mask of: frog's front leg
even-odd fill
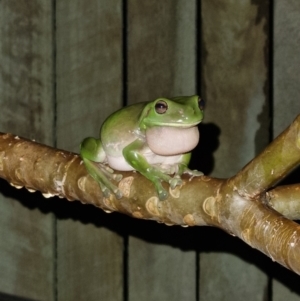
[[[114,174],[112,169],[99,163],[103,163],[106,159],[106,155],[104,151],[100,140],[90,137],[83,140],[81,144],[80,150],[80,154],[87,169],[90,175],[98,182],[103,193],[105,197],[109,197],[111,191],[115,194],[117,198],[121,198],[122,194],[120,190],[113,184],[112,184],[111,180],[119,181],[122,179],[122,175],[118,174]]]
[[[177,185],[181,185],[182,184],[181,175],[185,173],[191,175],[192,177],[197,176],[201,176],[204,174],[200,171],[196,170],[192,170],[188,168],[188,165],[190,161],[191,157],[191,152],[190,152],[182,155],[182,158],[180,163],[178,163],[177,170],[174,176],[170,182],[170,185],[173,190]]]
[[[148,179],[154,184],[160,200],[166,199],[168,195],[167,191],[162,187],[161,180],[169,183],[172,179],[170,176],[164,173],[159,169],[149,164],[145,157],[143,156],[141,152],[145,144],[143,140],[138,139],[133,142],[123,149],[123,155],[125,159],[133,168],[139,172]]]

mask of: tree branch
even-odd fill
[[[218,227],[240,238],[253,247],[258,249],[276,261],[300,274],[300,227],[294,222],[284,217],[273,209],[266,206],[267,204],[289,217],[295,217],[292,212],[296,207],[299,213],[300,196],[299,185],[279,187],[267,192],[266,191],[300,163],[300,116],[258,156],[235,176],[229,179],[218,179],[204,176],[191,179],[184,177],[184,183],[181,188],[170,190],[168,199],[164,201],[159,201],[152,183],[138,173],[132,172],[123,172],[123,178],[118,184],[123,193],[124,197],[118,201],[113,195],[109,198],[104,198],[98,184],[89,176],[79,156],[72,153],[56,149],[8,134],[0,134],[0,176],[19,189],[24,186],[30,191],[40,190],[45,197],[57,196],[71,200],[79,200],[84,203],[94,204],[107,212],[117,211],[137,218],[153,220],[171,225],[194,226],[208,225]],[[285,202],[292,205],[279,205]]]
[[[300,115],[298,115],[294,122],[271,143],[264,150],[264,151],[255,158],[240,171],[232,180],[238,189],[240,194],[246,196],[254,197],[265,191],[273,186],[286,176],[290,172],[299,165],[300,161]]]
[[[300,184],[296,184],[292,185],[286,185],[277,187],[267,193],[265,203],[270,207],[274,209],[282,214],[289,219],[296,220],[300,220]]]

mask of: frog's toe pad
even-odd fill
[[[114,192],[115,195],[117,199],[121,199],[123,197],[123,193],[118,189],[117,188]]]
[[[102,165],[100,165],[103,169],[112,174],[114,173],[114,170],[107,165],[106,164],[100,163]]]
[[[110,190],[108,188],[104,187],[105,188],[102,187],[101,189],[105,198],[109,198],[110,194]]]
[[[185,173],[190,175],[194,177],[194,176],[198,177],[196,176],[200,176],[204,175],[203,172],[196,170],[188,170],[183,173]]]
[[[121,174],[113,174],[113,180],[115,180],[117,182],[121,181],[123,177],[123,175]]]
[[[169,183],[171,188],[173,189],[177,186],[183,185],[182,184],[183,182],[181,178],[180,177],[176,177],[176,176],[170,180]]]
[[[162,190],[158,192],[159,200],[161,201],[165,200],[168,196],[168,195],[167,191],[163,189],[164,190]]]

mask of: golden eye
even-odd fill
[[[159,101],[155,104],[155,111],[159,114],[163,114],[167,111],[168,107],[167,103],[164,101],[161,100]]]
[[[201,111],[203,111],[205,106],[205,101],[203,99],[199,98],[198,101],[198,106]]]

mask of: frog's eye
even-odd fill
[[[198,101],[198,106],[201,111],[203,111],[205,106],[205,101],[203,99],[199,98]]]
[[[161,100],[159,101],[155,104],[155,111],[159,114],[163,114],[167,111],[168,107],[167,103],[164,101]]]

